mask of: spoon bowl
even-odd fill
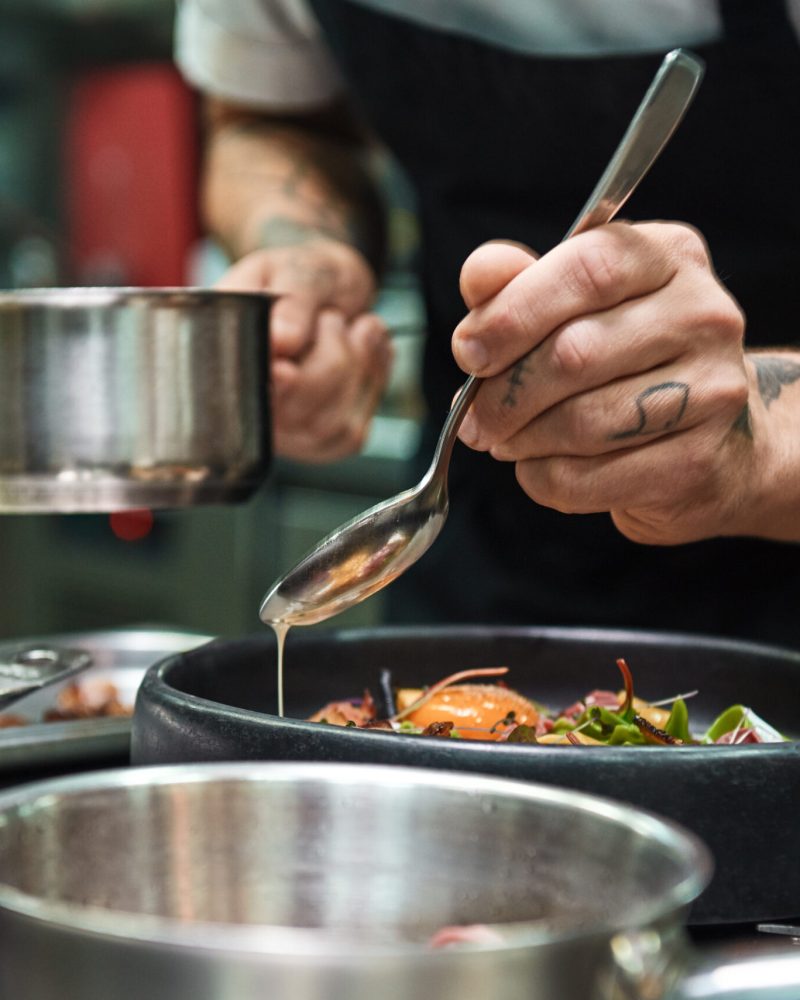
[[[448,514],[449,502],[447,483],[450,458],[460,424],[480,385],[478,379],[470,378],[461,389],[451,409],[440,436],[431,465],[419,484],[363,512],[328,535],[289,573],[275,584],[263,600],[260,610],[261,621],[289,625],[318,623],[362,601],[394,580],[420,558],[440,533]]]
[[[262,601],[259,613],[262,622],[273,625],[309,625],[323,621],[359,603],[393,581],[420,558],[438,536],[446,519],[449,505],[447,483],[450,458],[460,425],[481,383],[472,375],[463,385],[444,424],[432,462],[419,485],[373,507],[333,531],[271,588]],[[621,209],[666,144],[688,108],[703,75],[703,62],[691,53],[677,49],[666,56],[601,179],[564,239],[611,221]]]

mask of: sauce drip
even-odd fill
[[[284,714],[284,691],[283,672],[284,650],[286,636],[290,627],[289,623],[279,621],[270,623],[276,637],[277,645],[277,688],[278,716],[283,718]]]

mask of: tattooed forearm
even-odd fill
[[[619,440],[668,431],[676,427],[684,415],[689,400],[689,385],[682,382],[669,381],[652,386],[638,394],[634,401],[637,412],[637,421],[634,427],[609,434],[609,440]]]
[[[288,247],[301,245],[322,238],[328,238],[336,240],[349,239],[350,234],[346,233],[342,228],[318,224],[305,223],[284,215],[274,215],[263,222],[261,229],[261,243],[263,247]]]
[[[759,393],[767,409],[781,394],[783,387],[800,380],[800,364],[779,356],[756,356],[750,355],[756,371]]]
[[[332,239],[350,244],[364,255],[378,274],[383,266],[385,243],[385,222],[382,196],[374,184],[365,154],[366,147],[330,116],[304,116],[293,121],[261,115],[245,115],[241,120],[230,110],[221,109],[212,120],[204,180],[204,208],[208,227],[235,258],[260,248],[298,246],[314,238]]]

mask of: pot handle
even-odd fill
[[[0,648],[0,710],[21,698],[42,688],[61,681],[89,667],[93,659],[86,651],[34,645],[30,646],[17,646]]]
[[[735,947],[714,951],[694,962],[663,1000],[798,1000],[800,996],[800,948],[787,947],[780,949],[759,947],[749,952]]]

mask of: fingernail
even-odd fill
[[[473,373],[479,372],[486,367],[489,361],[489,353],[481,341],[475,338],[470,337],[461,339],[456,343],[456,354],[459,364],[466,370]]]

